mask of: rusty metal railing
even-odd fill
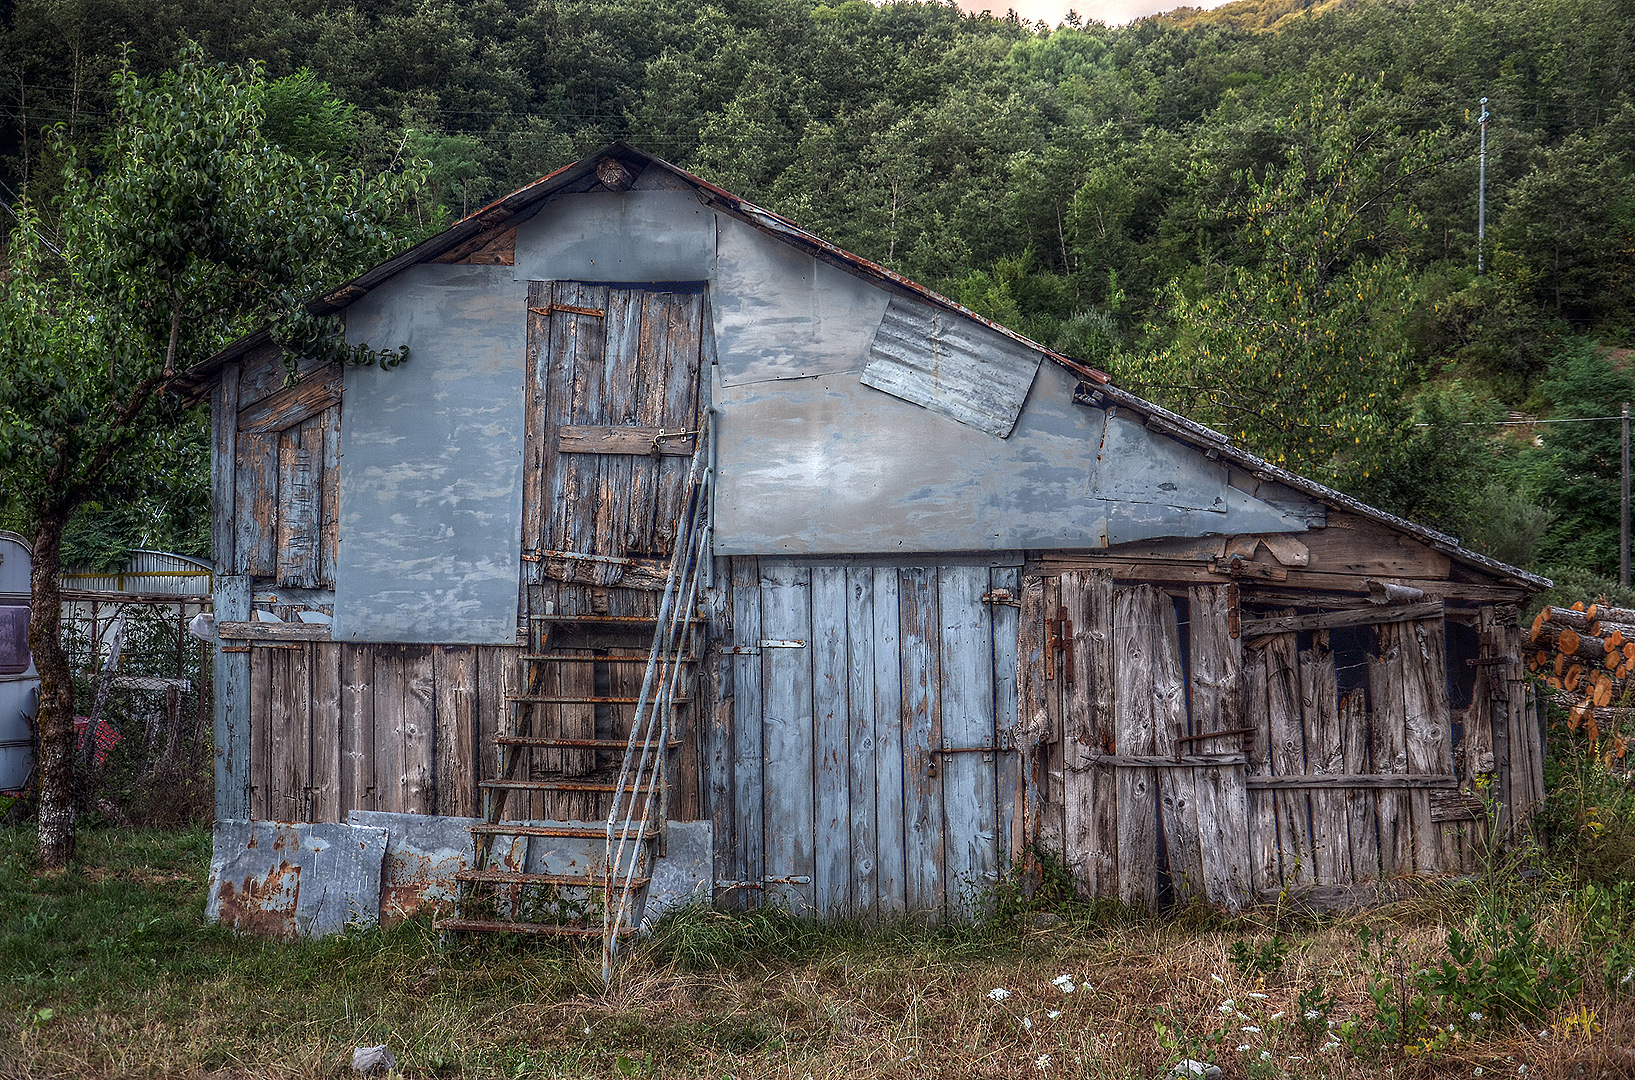
[[[699,584],[710,562],[710,509],[714,477],[711,415],[706,412],[695,447],[677,533],[648,661],[607,823],[607,848],[604,868],[603,941],[602,954],[604,985],[610,985],[626,918],[630,917],[642,866],[643,845],[663,830],[667,795],[666,762],[671,739],[678,682],[691,641]]]

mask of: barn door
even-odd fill
[[[1233,909],[1248,900],[1248,829],[1239,687],[1240,659],[1233,624],[1230,586],[1198,586],[1173,594],[1149,585],[1117,585],[1102,571],[1073,571],[1024,583],[1023,605],[1024,702],[1043,702],[1042,745],[1034,760],[1041,791],[1041,837],[1049,848],[1059,844],[1080,893],[1151,906],[1163,899],[1203,899]]]
[[[1287,887],[1344,887],[1409,873],[1433,873],[1460,868],[1466,858],[1465,816],[1447,812],[1447,800],[1458,796],[1448,690],[1445,633],[1440,600],[1393,608],[1310,613],[1278,612],[1242,621],[1246,652],[1245,696],[1248,720],[1256,729],[1249,776],[1254,886],[1265,894]]]
[[[529,365],[523,547],[532,578],[598,585],[650,585],[671,550],[699,417],[700,361],[709,339],[704,326],[706,300],[704,283],[669,283],[641,287],[535,281],[529,287]]]

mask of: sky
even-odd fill
[[[1099,20],[1110,25],[1120,23],[1184,5],[1208,8],[1217,6],[1223,0],[958,0],[958,7],[973,12],[987,10],[1001,16],[1009,8],[1014,8],[1020,17],[1031,20],[1043,20],[1053,26],[1062,22],[1069,8],[1075,10],[1086,20]]]

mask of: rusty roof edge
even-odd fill
[[[1513,579],[1535,589],[1553,588],[1551,580],[1462,547],[1457,538],[1372,506],[1344,493],[1274,464],[1232,443],[1226,435],[1182,416],[1110,383],[1097,386],[1105,396],[1118,404],[1158,420],[1160,427],[1169,429],[1167,433],[1217,452],[1250,471],[1259,479],[1269,479],[1304,493],[1334,508],[1352,512],[1414,536],[1440,551],[1485,571]]]

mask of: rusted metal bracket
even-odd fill
[[[1065,682],[1071,686],[1074,682],[1074,638],[1073,625],[1065,606],[1059,606],[1055,617],[1047,621],[1048,643],[1046,655],[1046,679],[1055,679],[1056,654],[1063,654],[1062,664]]]
[[[1020,599],[1008,589],[1000,588],[981,594],[981,602],[985,604],[1007,605],[1020,608]]]
[[[549,317],[553,312],[560,312],[598,318],[605,317],[605,309],[600,309],[570,305],[553,303],[543,307],[529,307],[529,312]]]
[[[721,879],[714,881],[715,888],[722,889],[763,889],[768,885],[800,885],[811,884],[812,880],[810,876],[803,875],[784,877],[768,877],[757,880],[743,880]]]

